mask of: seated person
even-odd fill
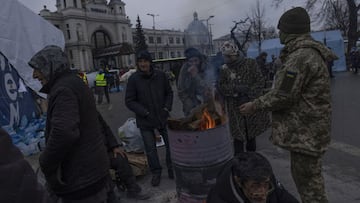
[[[52,202],[46,189],[38,182],[37,177],[29,163],[25,160],[23,155],[20,151],[12,142],[11,138],[7,132],[0,127],[0,202],[5,203],[16,202],[21,203],[25,202],[48,203]]]
[[[100,123],[100,128],[105,137],[105,143],[109,152],[110,160],[110,168],[115,170],[117,181],[116,183],[118,187],[124,186],[127,191],[127,197],[139,200],[145,200],[150,198],[150,194],[142,193],[141,187],[136,183],[136,179],[134,175],[131,167],[126,156],[125,152],[119,148],[119,145],[110,128],[105,121],[98,111],[98,116]],[[112,190],[108,195],[110,200],[113,195],[114,195]],[[121,180],[121,183],[117,182]]]
[[[298,202],[275,178],[270,164],[266,158],[260,154],[255,152],[245,152],[238,155],[224,167],[224,169],[218,176],[216,184],[209,193],[207,199],[207,203],[285,203],[298,203]]]

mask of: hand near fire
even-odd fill
[[[196,76],[198,72],[198,68],[194,65],[193,65],[189,67],[187,71],[191,74],[192,77],[195,77]]]
[[[245,115],[248,114],[253,114],[255,111],[255,104],[252,102],[248,102],[243,104],[238,108],[240,109],[240,113]]]
[[[126,153],[120,148],[118,147],[114,147],[112,151],[113,151],[113,155],[115,159],[118,155],[118,154],[123,157],[125,158],[126,157]]]

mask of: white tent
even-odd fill
[[[346,71],[346,63],[345,54],[344,41],[342,36],[340,30],[333,30],[329,31],[315,32],[311,33],[311,35],[314,39],[323,43],[326,42],[326,46],[330,47],[339,58],[338,60],[334,61],[333,71]],[[270,62],[271,60],[271,55],[279,56],[281,50],[283,46],[280,44],[279,38],[274,39],[263,40],[261,50],[268,53],[267,61]],[[252,43],[249,47],[247,53],[247,57],[254,58],[259,55],[258,51],[258,47],[257,43]]]
[[[16,69],[21,77],[29,87],[35,90],[40,90],[40,83],[32,79],[32,70],[27,64],[33,55],[47,45],[56,45],[64,49],[65,43],[63,33],[57,28],[37,14],[33,12],[16,0],[1,0],[0,13],[0,22],[1,26],[0,37],[0,51],[7,57],[10,62]]]
[[[32,70],[27,63],[36,52],[48,45],[56,45],[64,49],[65,43],[63,33],[50,23],[24,6],[16,0],[1,0],[0,13],[0,26],[1,24],[0,36],[0,126],[6,130],[11,136],[14,142],[26,155],[33,152],[33,148],[38,140],[37,134],[37,130],[44,127],[44,119],[39,119],[37,109],[34,98],[33,90],[39,90],[41,86],[40,83],[32,78]]]

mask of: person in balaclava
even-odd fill
[[[109,167],[109,162],[103,136],[100,130],[100,126],[97,114],[96,106],[92,91],[89,88],[77,74],[70,70],[69,62],[67,56],[59,46],[49,45],[42,49],[31,58],[29,64],[33,69],[33,78],[38,79],[42,85],[40,92],[44,93],[48,95],[48,105],[45,134],[46,146],[39,158],[39,163],[48,185],[53,195],[54,199],[63,203],[83,203],[81,202],[94,203],[105,202],[107,198]]]
[[[276,145],[290,151],[291,167],[291,172],[298,191],[301,197],[302,202],[307,203],[326,203],[328,202],[325,192],[324,180],[322,174],[322,158],[330,143],[331,113],[330,79],[327,67],[327,60],[332,59],[337,59],[336,55],[323,44],[314,40],[310,34],[310,18],[306,10],[301,7],[296,7],[285,12],[280,18],[278,25],[280,32],[280,42],[285,45],[280,54],[282,66],[277,72],[275,78],[274,87],[267,93],[250,102],[243,104],[240,108],[241,114],[249,114],[257,111],[266,110],[272,112],[272,130],[271,141]]]
[[[299,203],[297,199],[286,190],[280,182],[276,180],[275,176],[273,173],[272,168],[268,160],[260,154],[255,152],[243,152],[234,157],[232,161],[225,165],[224,169],[220,173],[216,181],[216,185],[209,191],[206,203]]]
[[[167,127],[167,119],[172,108],[173,96],[173,92],[166,74],[162,71],[154,68],[152,62],[152,58],[149,52],[143,49],[136,54],[137,70],[128,80],[125,98],[125,103],[128,108],[136,114],[136,122],[137,126],[140,130],[143,140],[146,154],[150,170],[152,174],[151,185],[156,187],[160,184],[162,169],[157,152],[155,130],[156,128],[162,136],[166,147],[166,163],[168,171],[168,176],[170,179],[174,179],[172,164],[170,156]]]
[[[218,80],[217,89],[223,97],[225,101],[227,114],[229,118],[229,123],[231,134],[233,138],[234,153],[237,154],[246,151],[256,151],[256,138],[270,127],[270,118],[268,112],[257,112],[256,114],[247,116],[241,115],[238,106],[263,94],[265,83],[265,79],[262,74],[254,59],[246,58],[240,54],[239,49],[232,43],[226,42],[222,45],[221,49],[225,64],[221,67]]]

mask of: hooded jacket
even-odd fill
[[[231,170],[233,161],[229,161],[228,165],[225,165],[223,171],[219,175],[216,181],[216,185],[211,189],[208,195],[206,202],[209,203],[250,203],[250,202],[243,193],[242,189],[238,186],[233,178],[232,170]],[[274,190],[268,194],[267,199],[267,203],[300,203],[277,181],[273,175],[271,178],[272,185],[274,186]]]
[[[21,152],[13,145],[10,137],[7,132],[0,128],[0,202],[13,203],[22,203],[29,202],[44,203],[51,202],[48,195],[47,191],[38,183],[37,178],[33,170],[28,162],[24,158]]]
[[[270,139],[276,145],[294,152],[302,153],[314,156],[319,156],[326,151],[330,142],[331,108],[330,81],[326,63],[329,60],[337,59],[336,55],[329,50],[326,46],[312,39],[311,34],[301,34],[293,35],[289,34],[285,40],[285,46],[281,52],[280,57],[283,64],[276,74],[274,88],[264,95],[254,100],[256,110],[265,110],[272,111],[272,135]]]
[[[95,102],[91,91],[82,80],[74,73],[70,73],[67,59],[61,49],[55,46],[49,46],[41,50],[30,60],[29,65],[35,69],[39,69],[48,79],[48,83],[44,85],[41,91],[48,94],[48,107],[45,136],[46,140],[46,146],[39,159],[41,168],[51,189],[59,196],[71,199],[81,199],[92,195],[104,187],[106,177],[108,173],[109,165],[106,149],[104,142],[103,135],[101,134]]]

